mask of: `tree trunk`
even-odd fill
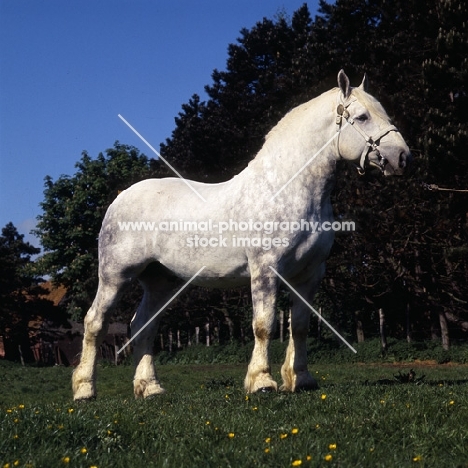
[[[219,329],[220,327],[218,322],[218,325],[214,326],[213,333],[214,335],[213,340],[214,344],[219,345],[220,343],[220,336]]]
[[[449,331],[448,332],[447,320],[444,311],[440,310],[442,311],[439,311],[439,318],[441,331],[442,345],[443,349],[445,350],[449,350],[450,346]]]
[[[180,331],[178,328],[177,333],[177,347],[178,349],[182,349],[181,339],[180,335]]]
[[[387,351],[387,341],[385,331],[385,316],[384,312],[382,308],[380,308],[379,311],[379,326],[380,332],[381,346],[384,351]]]
[[[22,351],[21,345],[18,345],[18,347],[20,359],[22,366],[25,366],[25,364]]]
[[[173,342],[173,337],[172,330],[169,330],[169,352],[172,352]]]
[[[196,326],[198,327],[195,327],[195,344],[198,345],[199,343],[199,339],[200,327]]]

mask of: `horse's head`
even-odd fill
[[[396,127],[392,125],[390,119],[379,102],[366,92],[367,80],[366,75],[358,88],[352,88],[346,75],[342,69],[338,75],[339,90],[336,111],[336,117],[337,131],[341,132],[338,138],[338,153],[344,159],[357,162],[359,172],[363,173],[368,166],[378,167],[386,175],[401,175],[410,162],[411,153],[403,138]]]

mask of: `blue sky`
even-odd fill
[[[44,177],[49,174],[55,181],[62,174],[73,175],[76,170],[74,166],[85,149],[93,158],[113,145],[115,141],[136,146],[149,157],[154,155],[117,116],[122,115],[157,149],[171,134],[177,114],[194,93],[204,96],[203,86],[211,83],[212,70],[225,68],[228,44],[236,42],[242,27],[250,28],[264,17],[272,18],[281,10],[291,16],[305,0],[87,0],[0,0],[0,228],[11,220],[28,241],[38,244],[29,234],[41,212],[39,204],[43,199]],[[318,0],[307,2],[313,16],[316,12]]]

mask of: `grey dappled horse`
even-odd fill
[[[278,385],[271,376],[268,350],[274,327],[277,296],[281,275],[306,301],[311,302],[325,269],[325,263],[334,239],[333,231],[296,229],[285,233],[279,226],[304,220],[322,223],[333,221],[330,194],[333,188],[336,163],[341,159],[355,162],[362,172],[368,165],[379,167],[385,175],[403,174],[410,156],[408,147],[380,104],[365,91],[366,77],[358,88],[352,88],[345,73],[340,70],[337,87],[292,110],[269,133],[261,150],[242,172],[225,183],[211,184],[188,181],[192,188],[179,178],[152,179],[139,182],[119,194],[106,213],[99,237],[99,287],[93,303],[86,316],[81,362],[73,374],[73,388],[75,401],[96,397],[95,383],[97,350],[106,332],[110,312],[133,279],[138,278],[144,290],[143,299],[131,323],[135,361],[134,392],[137,397],[146,397],[164,392],[155,373],[152,350],[159,319],[149,320],[191,277],[193,284],[206,287],[233,287],[251,284],[255,344],[245,380],[245,391],[276,390]],[[310,312],[303,302],[294,297],[290,320],[290,339],[281,372],[283,383],[281,390],[314,389],[317,385],[307,369],[306,341]],[[131,221],[160,222],[161,228],[171,221],[203,223],[205,228],[197,239],[192,231],[160,229],[125,230],[122,223]],[[246,227],[249,221],[254,229],[235,230],[238,226]],[[220,232],[220,225],[228,228]],[[213,223],[207,229],[208,219]]]

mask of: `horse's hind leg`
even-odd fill
[[[161,315],[159,314],[153,320],[153,317],[174,293],[175,288],[180,283],[167,280],[163,277],[145,275],[139,279],[144,289],[144,295],[141,303],[131,323],[131,331],[133,339],[135,371],[134,382],[134,393],[136,398],[142,397],[145,398],[154,395],[164,393],[165,391],[160,384],[155,371],[153,360],[153,352],[154,342],[158,327]]]
[[[96,397],[96,366],[98,349],[104,338],[107,332],[109,315],[112,308],[116,305],[122,294],[127,281],[123,280],[114,282],[110,281],[106,281],[101,278],[96,296],[91,307],[87,313],[84,322],[84,330],[83,345],[80,362],[73,374],[72,382],[73,388],[74,400],[88,400]]]

